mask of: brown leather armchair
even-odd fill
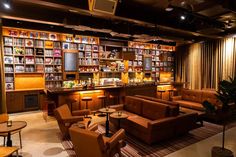
[[[124,129],[121,129],[117,132],[110,138],[104,137],[103,135],[96,132],[84,129],[81,129],[77,127],[72,126],[69,130],[69,131],[73,145],[75,151],[77,156],[82,157],[113,157],[113,156],[118,153],[120,157],[121,155],[120,148],[124,146],[126,146],[125,145],[122,139],[124,139],[125,135],[125,133]],[[92,150],[93,151],[88,151],[88,148]]]
[[[90,113],[90,111],[80,110],[72,112],[72,114],[67,104],[65,104],[59,107],[54,110],[55,117],[57,121],[62,134],[63,134],[63,137],[68,137],[69,135],[69,134],[68,130],[70,126],[74,123],[76,123],[80,121],[86,123],[88,123],[89,122],[88,120],[84,120],[84,115]],[[88,124],[85,124],[85,125],[86,126]]]

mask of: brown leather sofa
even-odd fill
[[[182,91],[182,95],[180,96],[176,96],[172,97],[172,101],[177,103],[182,107],[188,108],[196,110],[203,111],[205,110],[202,104],[205,100],[209,101],[210,103],[218,107],[222,106],[221,105],[220,101],[215,97],[216,92],[211,90],[193,90],[185,89],[183,90]]]
[[[197,122],[197,113],[184,114],[176,116],[172,115],[172,110],[169,105],[163,103],[147,100],[133,96],[125,96],[125,104],[111,106],[111,107],[121,111],[129,116],[127,119],[123,119],[120,123],[120,126],[126,130],[130,134],[143,141],[148,144],[150,144],[180,135],[186,133],[192,129],[197,128],[199,125],[195,122]],[[118,125],[117,119],[114,119],[110,117],[110,121],[116,126]]]

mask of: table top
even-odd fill
[[[12,121],[12,126],[7,127],[9,126],[7,126],[7,122],[1,123],[0,124],[0,133],[6,133],[16,131],[22,129],[27,126],[27,123],[24,121]]]
[[[118,116],[118,112],[114,112],[116,113],[112,113],[110,116],[110,117],[118,119],[123,119],[128,118],[128,115],[124,113],[123,113],[119,115]]]
[[[115,109],[107,108],[109,109],[105,108],[99,109],[100,112],[107,113],[112,113],[116,111]]]

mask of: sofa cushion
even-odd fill
[[[190,101],[180,100],[178,100],[174,102],[180,103],[178,104],[182,107],[198,110],[201,111],[204,111],[204,108],[201,103],[194,102]]]
[[[124,109],[128,111],[136,114],[141,115],[142,109],[142,99],[140,98],[138,98],[130,96],[126,96],[125,99]]]
[[[195,102],[202,103],[202,94],[201,90],[183,90],[182,93],[182,98],[183,100]]]
[[[162,103],[168,105],[169,105],[170,109],[170,115],[168,116],[175,116],[179,115],[179,104],[176,102],[169,101],[156,98],[147,96],[139,95],[134,95],[137,97],[153,101]]]
[[[167,117],[169,116],[170,110],[169,106],[164,104],[152,101],[147,100],[143,100],[142,115],[144,117],[149,119],[154,120],[162,118]]]

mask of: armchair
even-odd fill
[[[124,146],[125,145],[122,139],[124,139],[125,135],[125,133],[124,129],[121,129],[117,132],[110,138],[105,137],[100,134],[96,132],[84,129],[81,129],[77,127],[72,126],[69,130],[69,131],[73,145],[75,151],[77,156],[82,157],[113,157],[113,156],[118,153],[120,157],[121,155],[120,148]],[[92,150],[94,151],[88,151],[88,148]]]
[[[59,107],[54,110],[55,117],[57,121],[62,134],[63,134],[63,137],[68,137],[69,135],[69,134],[68,130],[70,126],[74,123],[76,123],[80,121],[85,122],[83,123],[88,123],[88,121],[84,120],[84,118],[83,114],[88,112],[84,111],[75,111],[71,113],[71,112],[67,104],[65,104]]]

